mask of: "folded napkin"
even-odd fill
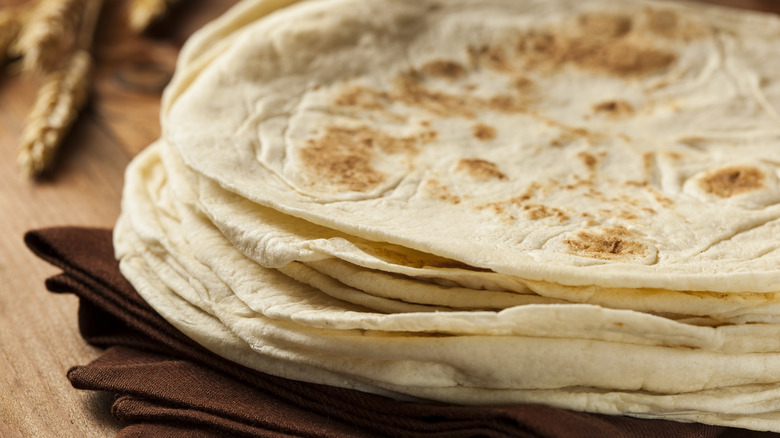
[[[46,285],[51,292],[75,293],[81,299],[78,318],[81,334],[88,343],[105,349],[101,356],[89,365],[73,367],[66,373],[74,388],[117,393],[111,413],[126,425],[118,437],[197,437],[232,436],[269,437],[448,437],[689,437],[693,438],[780,437],[776,434],[699,424],[580,413],[539,405],[477,407],[427,403],[403,402],[346,389],[289,380],[257,372],[214,355],[184,335],[155,313],[122,276],[114,259],[110,230],[68,227],[30,231],[25,236],[25,242],[36,255],[64,271],[47,280]]]

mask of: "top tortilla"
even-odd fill
[[[772,17],[706,7],[655,2],[555,1],[368,1],[301,2],[240,28],[221,52],[193,74],[165,101],[164,132],[189,167],[241,196],[284,213],[363,238],[400,245],[524,279],[570,285],[726,292],[767,292],[780,290],[780,251],[774,237],[780,226],[780,187],[778,183],[780,81],[776,80],[778,49],[767,41],[780,37],[780,21]]]

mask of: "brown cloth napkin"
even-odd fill
[[[697,424],[580,413],[539,405],[525,405],[494,407],[472,407],[432,403],[401,402],[384,397],[346,389],[289,380],[251,370],[212,354],[181,333],[153,311],[121,275],[113,255],[111,230],[67,227],[29,231],[24,241],[36,255],[64,271],[47,280],[46,285],[51,292],[74,293],[80,298],[79,323],[81,334],[88,343],[105,349],[100,357],[89,365],[72,367],[66,375],[75,388],[116,393],[111,411],[116,418],[128,425],[119,432],[118,437],[211,437],[220,436],[279,437],[545,437],[612,437],[623,438],[688,437],[693,438],[780,437],[776,434]]]

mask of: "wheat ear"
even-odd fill
[[[22,21],[18,10],[12,9],[6,9],[4,10],[0,10],[0,65],[8,58],[10,48],[16,39],[22,27]]]
[[[64,48],[74,40],[84,8],[85,0],[40,0],[35,8],[31,11],[26,23],[12,49],[14,54],[23,56],[22,67],[24,71],[51,71],[59,59]]]
[[[92,59],[88,51],[82,49],[73,53],[63,69],[50,73],[39,92],[29,118],[30,121],[23,131],[17,160],[24,176],[31,178],[39,175],[50,166],[58,148],[87,98]]]
[[[129,22],[132,29],[137,32],[143,32],[150,24],[164,15],[169,7],[176,0],[134,0],[132,3],[129,16]]]
[[[38,176],[50,166],[58,148],[87,99],[93,65],[93,61],[89,51],[103,0],[86,0],[82,14],[80,27],[76,40],[76,48],[69,56],[63,67],[47,75],[44,85],[40,90],[30,115],[28,124],[23,131],[17,159],[23,174],[29,178]]]

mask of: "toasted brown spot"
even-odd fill
[[[429,196],[456,205],[461,203],[461,197],[452,193],[448,187],[435,178],[431,178],[426,180],[423,187],[424,192]]]
[[[496,129],[492,126],[481,123],[477,123],[479,124],[474,125],[472,131],[472,135],[479,140],[484,141],[493,140],[496,136]]]
[[[489,69],[500,72],[508,72],[512,70],[511,63],[505,52],[501,47],[493,46],[482,46],[478,48],[469,48],[468,52],[471,59],[472,64],[476,66],[483,66]]]
[[[671,151],[666,151],[663,155],[673,160],[678,161],[684,158],[684,155],[681,154],[677,152]]]
[[[415,74],[400,75],[396,81],[392,98],[409,105],[419,107],[440,116],[459,116],[469,118],[474,118],[474,113],[469,104],[469,99],[465,96],[457,95],[432,89],[424,85]]]
[[[707,35],[707,28],[701,24],[690,20],[683,20],[676,12],[669,10],[660,10],[649,8],[645,10],[647,28],[653,35],[671,39],[678,39],[686,41]]]
[[[618,214],[619,217],[624,219],[631,220],[637,219],[639,217],[633,212],[628,210],[622,209]]]
[[[442,117],[455,117],[474,118],[477,110],[490,110],[498,112],[511,113],[526,112],[531,97],[526,95],[520,96],[502,94],[487,98],[477,97],[467,93],[457,94],[434,89],[424,82],[424,78],[416,72],[412,71],[398,76],[395,81],[394,91],[389,94],[390,99],[420,108]]]
[[[626,77],[647,75],[668,67],[677,59],[674,55],[656,48],[633,41],[616,38],[609,39],[595,38],[585,35],[570,35],[542,32],[540,33],[530,33],[521,38],[518,47],[518,53],[526,58],[528,67],[539,67],[557,68],[564,65],[573,65],[580,68],[611,75]]]
[[[634,113],[634,110],[630,103],[623,100],[610,100],[598,104],[593,107],[595,112],[617,117],[620,116],[629,116]]]
[[[490,109],[498,112],[509,113],[516,113],[525,111],[527,108],[527,101],[524,99],[509,95],[496,95],[488,99],[484,104]]]
[[[569,219],[569,216],[562,210],[555,207],[551,207],[539,204],[527,204],[522,207],[526,212],[527,217],[532,220],[537,220],[549,217],[555,217],[561,221],[565,221]]]
[[[765,176],[763,172],[755,167],[745,166],[733,166],[720,169],[704,178],[700,179],[699,183],[701,187],[705,192],[714,194],[722,198],[726,198],[748,192],[760,189],[764,187]]]
[[[507,176],[498,169],[498,165],[490,161],[479,159],[461,159],[455,167],[454,171],[465,173],[475,180],[480,181],[485,181],[493,179],[504,180],[508,179]]]
[[[467,75],[467,72],[464,66],[457,62],[448,60],[437,60],[426,63],[422,68],[422,71],[427,74],[432,76],[455,80],[459,79]]]
[[[587,152],[581,152],[577,155],[582,161],[585,166],[590,170],[593,171],[597,165],[599,160],[596,156]]]
[[[350,88],[335,99],[335,104],[341,106],[357,107],[362,109],[373,110],[383,109],[389,104],[389,97],[387,93],[366,87],[360,86],[356,86]]]
[[[604,260],[609,260],[614,261],[635,259],[638,256],[645,256],[648,251],[647,245],[634,239],[631,233],[625,228],[621,226],[613,226],[581,231],[571,238],[564,241],[571,252],[577,255]]]
[[[653,188],[648,186],[645,187],[645,188],[655,200],[657,202],[662,206],[667,208],[672,206],[674,204],[673,200],[667,197],[660,192]]]
[[[648,24],[648,28],[655,33],[662,35],[668,35],[674,31],[677,28],[679,20],[677,14],[668,10],[658,10],[648,9],[646,11]]]
[[[624,15],[610,14],[587,14],[580,17],[579,23],[583,34],[586,34],[592,37],[611,38],[616,38],[624,36],[631,31],[633,22],[630,17]]]
[[[526,77],[520,76],[515,78],[513,82],[513,86],[517,89],[521,91],[525,91],[527,90],[534,85],[534,82],[530,79]]]
[[[394,137],[366,127],[352,129],[330,126],[323,135],[315,139],[308,140],[308,144],[300,152],[301,161],[313,174],[315,179],[326,181],[339,189],[360,192],[371,190],[385,181],[386,174],[372,166],[373,157],[378,153],[393,154],[413,154],[417,152],[418,146],[429,141],[427,134],[409,137]]]

